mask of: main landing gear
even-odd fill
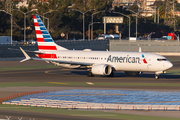
[[[94,77],[96,75],[93,74],[91,74],[93,73],[89,71],[87,74],[87,77]],[[112,71],[110,75],[106,76],[109,77],[113,77],[114,76],[114,72]]]
[[[113,70],[110,75],[107,76],[109,77],[114,77],[114,73]]]
[[[93,76],[92,72],[89,71],[87,74],[87,77],[94,77],[94,74]]]

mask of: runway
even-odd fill
[[[161,74],[159,79],[158,80],[154,78],[154,73],[143,73],[142,75],[136,76],[129,76],[122,72],[116,72],[114,77],[97,76],[93,77],[87,77],[87,71],[85,70],[70,69],[66,68],[57,67],[55,68],[49,68],[35,69],[19,70],[15,70],[1,71],[0,74],[0,82],[90,82],[95,83],[93,82],[112,83],[165,83],[176,84],[180,84],[180,75],[168,74]],[[45,65],[49,64],[43,61],[29,61],[22,63],[18,61],[7,61],[5,62],[0,62],[0,66],[7,67],[9,67],[14,66],[12,67],[21,66],[41,65]],[[131,89],[156,89],[155,87],[132,86],[102,86],[100,87],[107,88],[115,88],[119,89],[124,88]],[[172,69],[170,70],[177,70],[180,66],[180,62],[176,59],[179,57],[172,57],[174,58],[172,59],[177,61],[171,61],[174,65]],[[160,87],[160,85],[157,89],[170,89],[168,90],[175,89],[179,89],[180,91],[180,87]],[[101,86],[96,86],[99,87]]]
[[[86,76],[87,72],[86,70],[66,69],[68,68],[55,67],[57,68],[48,68],[34,69],[16,70],[0,71],[0,83],[9,82],[90,82],[95,83],[93,82],[110,83],[160,83],[165,84],[163,83],[174,84],[180,84],[180,75],[172,74],[164,74],[160,75],[160,79],[156,80],[154,77],[154,73],[145,73],[141,75],[137,76],[129,76],[125,74],[122,72],[117,72],[114,77],[103,77],[105,76],[88,77]],[[76,88],[98,89],[115,89],[119,90],[123,89],[130,90],[147,90],[168,91],[179,91],[180,87],[176,86],[165,86],[167,87],[159,86],[127,86],[129,85],[123,86],[114,86],[108,85],[100,86],[102,85],[96,86],[80,86],[76,85],[78,86],[71,86],[65,87],[64,85],[63,87],[58,89],[70,89]],[[43,65],[47,65],[47,63],[46,62],[38,61],[29,61],[22,63],[18,61],[0,61],[0,66],[3,67],[11,67],[26,66]],[[168,57],[166,58],[170,59],[174,66],[171,70],[175,70],[180,69],[180,57]],[[0,96],[5,96],[4,92],[7,96],[7,94],[15,93],[17,92],[13,90],[14,88],[10,90],[8,87],[8,92],[5,88],[0,91]],[[38,89],[38,87],[34,87],[36,88],[19,89],[17,90],[18,94],[21,91],[27,91],[31,89]],[[48,90],[53,90],[54,87],[46,87],[50,89]]]

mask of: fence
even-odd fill
[[[73,50],[73,49],[77,50],[90,49],[94,50],[98,50],[105,51],[103,50],[118,51],[138,51],[139,49],[140,46],[143,52],[164,53],[172,55],[180,55],[180,42],[176,41],[159,41],[153,40],[155,41],[141,40],[134,41],[124,40],[81,40],[69,40],[67,41],[56,41],[57,44],[62,46],[68,49]],[[24,57],[23,53],[20,51],[19,47],[21,47],[25,50],[28,50],[33,51],[38,50],[38,48],[37,44],[32,45],[32,44],[28,45],[18,44],[1,44],[0,47],[0,60],[12,60],[20,58]],[[27,53],[32,57],[36,56],[32,53]],[[9,50],[9,48],[14,49],[18,49],[16,50]]]
[[[57,44],[62,46],[68,49],[73,50],[73,49],[78,50],[88,49],[97,50],[104,50],[109,49],[109,40],[83,40],[85,41],[81,40],[76,40],[78,41],[71,40],[67,40],[69,41],[58,41],[56,42]],[[28,50],[33,51],[38,50],[38,48],[37,44],[31,45],[33,44],[22,45],[24,44],[0,44],[0,60],[13,60],[15,59],[20,60],[18,59],[24,57],[23,53],[20,51],[19,47],[21,47],[25,50]],[[32,57],[36,56],[32,53],[27,53]],[[12,49],[18,49],[16,50],[9,50],[9,48]]]
[[[174,54],[176,53],[180,53],[180,42],[176,41],[157,41],[153,40],[155,41],[141,40],[134,41],[124,40],[110,40],[109,46],[109,50],[112,51],[138,51],[140,46],[143,52],[163,53],[170,53]]]

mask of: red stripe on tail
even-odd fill
[[[37,16],[33,15],[33,18],[36,19],[36,17]]]
[[[36,22],[34,23],[35,27],[40,25]]]
[[[37,42],[45,42],[44,39],[45,38],[37,38]]]
[[[36,30],[36,34],[42,34],[41,30]]]
[[[39,50],[57,50],[56,46],[38,46]]]

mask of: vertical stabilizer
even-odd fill
[[[38,46],[38,48],[41,52],[42,49],[43,51],[50,50],[67,50],[67,49],[56,44],[53,40],[51,36],[44,25],[41,19],[38,15],[33,15],[34,22],[36,34]]]

